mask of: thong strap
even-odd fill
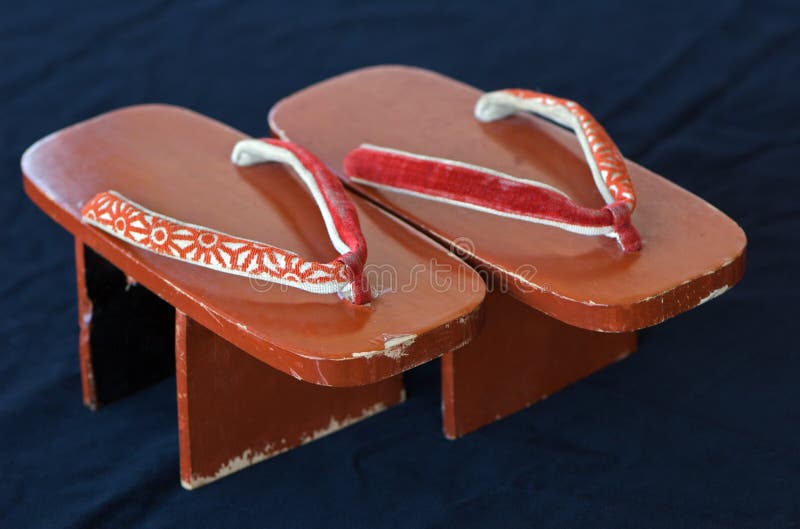
[[[320,211],[332,244],[341,255],[328,263],[309,261],[290,251],[217,231],[209,228],[183,222],[149,210],[113,191],[100,192],[82,208],[83,221],[133,245],[170,258],[222,272],[285,285],[320,294],[336,293],[355,304],[367,304],[371,298],[369,287],[363,274],[367,253],[366,242],[361,231],[356,211],[341,183],[320,160],[304,149],[289,142],[270,139],[261,140],[247,139],[236,143],[231,156],[233,164],[247,166],[268,162],[279,162],[290,166],[310,191]]]
[[[625,252],[638,251],[642,245],[640,235],[630,222],[636,203],[636,197],[624,159],[616,146],[600,124],[584,109],[575,102],[527,90],[513,89],[484,94],[478,101],[475,108],[476,119],[485,122],[498,120],[517,112],[528,112],[546,117],[574,131],[584,152],[598,190],[607,205],[598,209],[584,207],[574,202],[566,193],[543,183],[519,178],[483,167],[447,159],[421,155],[368,144],[362,145],[349,153],[344,162],[345,171],[351,180],[360,184],[421,197],[493,214],[552,226],[583,235],[602,235],[615,238]]]

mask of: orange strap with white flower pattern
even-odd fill
[[[323,163],[307,151],[291,143],[272,139],[258,140],[238,141],[231,156],[233,163],[244,166],[267,162],[281,162],[289,165],[308,187],[320,210],[333,246],[340,252],[340,256],[328,263],[309,261],[290,251],[223,233],[206,227],[185,223],[149,210],[112,191],[98,193],[82,209],[83,221],[133,245],[170,258],[222,272],[281,284],[320,294],[336,293],[357,304],[369,303],[371,296],[363,272],[367,251],[355,208],[337,177],[331,173]]]

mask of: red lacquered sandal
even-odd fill
[[[277,136],[308,145],[354,189],[450,248],[492,279],[484,331],[466,348],[443,359],[443,403],[446,434],[454,438],[528,405],[632,352],[636,346],[635,330],[654,325],[722,294],[742,278],[746,237],[737,224],[708,203],[620,155],[614,143],[588,112],[574,102],[526,90],[505,90],[487,94],[439,74],[415,68],[388,66],[358,70],[314,85],[280,101],[270,111],[270,127]]]
[[[95,408],[166,376],[176,367],[182,485],[192,489],[374,414],[405,399],[401,373],[462,346],[476,334],[485,290],[482,281],[472,269],[403,223],[347,191],[325,165],[307,151],[284,141],[250,139],[229,127],[185,109],[153,105],[117,110],[50,135],[30,148],[22,159],[25,189],[33,201],[75,236],[81,340],[80,355],[85,404]],[[443,288],[455,283],[465,288]]]

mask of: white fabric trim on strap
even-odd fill
[[[590,143],[577,117],[567,109],[557,104],[554,99],[542,98],[543,103],[535,99],[522,99],[514,96],[505,91],[497,91],[484,94],[477,102],[474,111],[475,117],[482,122],[489,122],[501,119],[517,112],[528,112],[548,118],[559,124],[572,130],[577,137],[591,171],[598,190],[606,203],[610,204],[615,201],[592,154]]]
[[[343,254],[353,251],[342,239],[337,230],[330,212],[314,177],[292,152],[277,146],[255,139],[245,139],[236,143],[231,155],[231,160],[235,165],[245,167],[267,162],[277,162],[289,165],[302,180],[309,190],[322,215],[329,237],[334,247],[339,253]]]

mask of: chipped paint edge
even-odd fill
[[[723,294],[728,291],[732,287],[729,285],[725,285],[712,291],[706,296],[699,301],[696,306],[699,306]]]
[[[348,415],[339,421],[335,416],[331,416],[328,424],[311,432],[301,435],[298,443],[291,445],[286,445],[287,439],[281,439],[282,446],[276,448],[276,443],[267,443],[261,450],[255,451],[249,448],[220,466],[214,474],[209,476],[192,475],[190,481],[181,479],[181,486],[187,490],[194,490],[256,464],[336,432],[390,408],[383,402],[377,402],[371,406],[363,409],[361,415],[354,417]],[[397,405],[406,401],[405,388],[402,387]]]
[[[377,356],[384,356],[396,360],[406,355],[409,347],[414,344],[417,338],[417,334],[404,334],[384,339],[384,349],[361,352],[355,352],[351,354],[351,358],[371,358]]]

